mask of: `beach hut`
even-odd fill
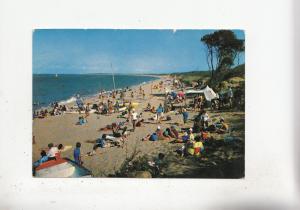
[[[58,159],[45,162],[38,166],[34,171],[34,175],[35,177],[46,178],[56,178],[87,177],[92,177],[92,175],[90,171],[82,166],[77,164],[73,161],[67,158],[58,158]]]

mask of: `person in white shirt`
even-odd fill
[[[55,160],[56,158],[56,153],[57,153],[59,152],[57,147],[52,144],[54,143],[49,143],[48,146],[49,149],[47,153],[48,159],[49,160]]]
[[[131,117],[133,126],[133,133],[135,130],[137,119],[138,114],[135,112],[135,109],[132,109]]]
[[[201,118],[202,126],[206,129],[208,126],[209,117],[206,111],[204,111],[201,116]]]

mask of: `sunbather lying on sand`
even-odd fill
[[[163,134],[165,133],[161,130],[160,126],[158,126],[156,131],[154,131],[156,132],[152,134],[148,134],[146,137],[142,138],[142,141],[147,141],[147,140],[151,141],[164,140],[169,140],[172,138],[168,135],[169,136]]]
[[[118,128],[118,130],[120,129],[124,129],[121,127],[127,124],[127,122],[125,121],[121,122],[117,122],[110,124],[106,125],[106,127],[98,129],[100,130],[98,131],[103,131],[112,130],[114,128]]]
[[[112,135],[107,134],[103,134],[101,138],[97,139],[95,145],[94,143],[93,149],[92,151],[87,153],[87,156],[91,156],[95,154],[97,154],[96,153],[97,148],[104,148],[116,146],[124,148],[123,147],[126,140],[127,140],[128,134],[126,130],[124,130],[120,138],[115,137]]]

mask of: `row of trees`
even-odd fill
[[[238,39],[234,33],[230,30],[220,30],[213,33],[205,35],[200,39],[204,43],[206,50],[206,57],[208,66],[211,71],[211,77],[214,78],[214,72],[224,71],[230,69],[236,59],[239,64],[239,57],[241,53],[245,51],[245,47],[244,40]]]

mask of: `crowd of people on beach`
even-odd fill
[[[61,115],[67,112],[68,110],[67,106],[65,104],[61,105],[57,104],[59,103],[57,102],[51,104],[51,108],[50,110],[46,109],[37,110],[33,112],[33,118],[44,118],[48,116],[56,116]]]
[[[145,107],[139,107],[138,103],[133,101],[135,98],[135,92],[127,87],[126,89],[113,91],[109,93],[101,91],[98,98],[98,103],[86,103],[83,108],[78,110],[79,114],[77,125],[83,125],[87,123],[91,110],[95,110],[94,113],[100,115],[109,115],[117,113],[116,117],[125,119],[122,121],[114,122],[98,130],[102,133],[96,140],[91,148],[91,151],[87,152],[85,156],[90,156],[95,155],[98,148],[119,147],[123,148],[131,132],[135,132],[140,127],[145,126],[146,121],[157,124],[156,130],[141,139],[143,141],[150,141],[154,142],[164,140],[181,145],[176,151],[182,156],[192,156],[201,157],[201,154],[205,152],[204,142],[214,140],[210,133],[223,134],[229,132],[229,127],[224,118],[220,116],[218,122],[213,122],[210,117],[205,106],[205,97],[202,95],[198,95],[192,98],[192,105],[187,103],[187,98],[183,92],[184,85],[177,80],[173,80],[173,85],[174,91],[165,93],[164,103],[161,103],[156,107],[149,101]],[[47,150],[42,149],[40,159],[33,164],[35,168],[44,162],[60,158],[61,152],[65,147],[61,144],[55,146],[50,142]],[[43,118],[49,115],[61,115],[65,113],[69,110],[66,105],[59,105],[57,102],[53,104],[51,111],[43,110],[34,113],[34,117]],[[81,142],[77,142],[73,151],[73,156],[74,160],[77,164],[82,165]],[[182,115],[182,122],[173,122],[170,113]],[[145,101],[146,96],[145,91],[140,85],[137,95]],[[154,87],[164,89],[163,81],[156,86],[151,86],[151,94]],[[152,113],[152,117],[146,119],[143,117],[146,112]],[[190,117],[190,112],[199,112],[195,117]],[[163,129],[167,125],[163,121],[170,121],[170,125]],[[186,127],[192,121],[193,127]],[[131,131],[127,127],[132,127]],[[163,159],[162,154],[159,158]],[[129,95],[129,99],[125,97]],[[177,109],[176,104],[179,104]]]

